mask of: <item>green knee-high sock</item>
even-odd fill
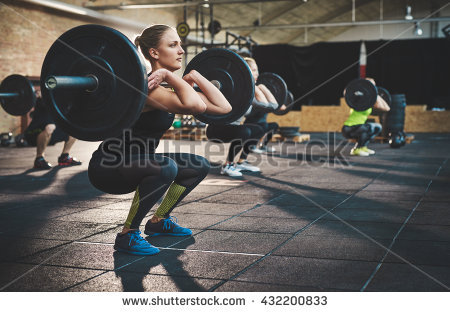
[[[172,183],[168,191],[161,204],[158,208],[155,213],[156,216],[160,218],[165,218],[166,214],[168,214],[177,202],[180,197],[184,192],[186,189],[186,187],[179,185],[175,183]]]
[[[139,207],[140,198],[139,191],[139,186],[136,190],[131,207],[127,218],[124,226],[128,228],[130,228],[133,218],[135,217]]]

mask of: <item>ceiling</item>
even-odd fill
[[[119,10],[141,10],[161,10],[169,10],[179,16],[179,22],[183,21],[185,15],[191,30],[191,36],[197,36],[202,39],[202,31],[195,32],[197,25],[200,29],[200,21],[203,13],[204,27],[207,28],[212,13],[213,19],[219,21],[222,27],[222,31],[215,35],[214,42],[223,42],[225,38],[225,29],[242,36],[249,36],[259,44],[266,44],[285,43],[293,45],[307,45],[321,41],[327,41],[355,26],[348,23],[352,22],[373,21],[404,20],[406,6],[411,5],[414,18],[422,18],[431,12],[438,12],[431,17],[439,17],[441,13],[439,9],[445,6],[450,10],[450,0],[306,0],[283,0],[275,1],[267,0],[263,1],[247,0],[208,0],[212,5],[205,7],[206,1],[194,0],[190,1],[174,0],[157,0],[153,1],[143,0],[93,0],[82,3],[87,8],[112,15]],[[128,5],[146,5],[163,4],[158,8],[150,8],[140,7],[132,9]],[[209,31],[205,31],[205,42],[211,42]],[[329,23],[334,23],[333,27],[325,27]]]

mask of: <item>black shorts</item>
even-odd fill
[[[26,129],[25,134],[24,136],[27,142],[30,146],[36,146],[37,144],[37,138],[40,133],[45,130],[46,125],[42,126],[39,126],[30,128],[30,127]],[[65,142],[69,139],[69,135],[62,130],[62,129],[57,126],[53,132],[48,145],[53,145],[59,142],[65,141],[63,142]]]

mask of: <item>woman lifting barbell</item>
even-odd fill
[[[374,138],[377,134],[381,132],[381,125],[377,123],[366,123],[368,117],[372,112],[372,107],[365,110],[359,111],[351,108],[350,114],[342,128],[342,133],[345,138],[350,138],[358,140],[355,145],[351,150],[350,155],[355,156],[368,156],[376,152],[368,148],[369,141]],[[389,106],[381,96],[377,95],[377,98],[373,108],[386,112],[390,110]],[[365,78],[374,85],[376,85],[374,78]],[[344,94],[345,96],[345,89]]]
[[[261,136],[259,141],[252,147],[252,151],[257,153],[268,152],[274,152],[273,148],[267,146],[268,142],[272,139],[273,134],[276,132],[279,127],[278,123],[274,122],[267,123],[267,117],[268,113],[267,110],[256,109],[252,109],[252,111],[246,116],[244,124],[246,125],[251,124],[255,124],[263,128],[264,134]],[[270,91],[264,84],[260,83],[255,88],[255,97],[266,103],[278,103],[274,96]],[[250,68],[256,81],[258,79],[259,73],[258,67],[255,60],[249,57],[243,58],[248,64]],[[286,105],[283,103],[279,109],[281,111],[286,110]]]
[[[221,174],[233,177],[238,177],[242,176],[241,171],[260,172],[260,168],[252,165],[247,162],[247,158],[251,147],[257,145],[261,138],[265,135],[268,130],[264,125],[249,123],[242,124],[245,116],[251,114],[252,111],[258,111],[264,114],[277,108],[278,104],[275,98],[265,85],[260,84],[255,86],[255,94],[252,105],[244,116],[230,124],[220,125],[209,125],[207,129],[207,135],[209,139],[226,143],[231,142],[225,164],[221,169]],[[257,80],[259,75],[258,68],[254,59],[250,58],[243,58],[248,64],[254,79]],[[235,158],[240,152],[239,161],[235,164]]]
[[[213,114],[225,114],[231,111],[231,105],[217,88],[194,69],[181,79],[172,73],[181,68],[182,56],[184,52],[181,46],[181,40],[174,29],[165,25],[154,25],[144,30],[142,34],[136,38],[135,43],[152,66],[152,72],[148,79],[149,91],[145,107],[136,123],[119,138],[111,138],[103,141],[93,155],[89,165],[89,179],[94,186],[107,193],[120,194],[136,191],[129,213],[121,232],[117,234],[114,246],[114,250],[140,255],[152,255],[158,253],[158,249],[141,237],[139,227],[145,216],[161,197],[168,191],[153,216],[146,223],[144,233],[151,236],[162,235],[187,236],[193,234],[190,229],[179,226],[170,215],[175,206],[203,180],[209,171],[209,162],[201,156],[185,153],[154,153],[163,134],[172,125],[175,113],[192,114],[206,113]],[[160,86],[163,81],[171,85],[171,89]],[[202,93],[193,90],[194,83],[201,89]]]

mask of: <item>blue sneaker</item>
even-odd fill
[[[135,255],[153,255],[159,253],[160,251],[159,249],[153,246],[143,238],[139,235],[142,233],[138,230],[134,230],[124,234],[117,234],[114,246],[115,250]]]
[[[192,231],[190,229],[179,226],[176,222],[178,220],[174,217],[168,217],[156,223],[152,223],[149,219],[146,224],[144,233],[150,236],[168,235],[171,236],[187,236],[192,235]]]

